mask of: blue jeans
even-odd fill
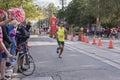
[[[10,52],[13,56],[14,55],[16,48],[16,47],[13,43],[11,46]]]
[[[7,61],[7,55],[4,51],[2,54],[2,59],[6,59]]]
[[[13,43],[12,43],[10,51],[10,52],[14,57],[14,55],[16,51],[16,45]],[[11,62],[14,62],[14,59],[11,59]]]

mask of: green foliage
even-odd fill
[[[50,18],[52,15],[57,16],[58,9],[57,11],[57,9],[59,8],[55,7],[54,3],[50,3],[47,7],[41,8],[41,13],[43,13],[39,15],[43,15],[43,17],[38,19],[40,20],[36,23],[40,26],[47,22],[47,25],[50,21]]]
[[[57,9],[54,4],[55,3],[51,3],[46,7],[42,8],[44,16],[47,17],[49,17],[53,15],[56,15],[57,11]]]
[[[43,17],[43,15],[39,13],[42,13],[42,11],[39,7],[34,4],[33,0],[0,0],[0,9],[2,9],[6,11],[11,8],[20,7],[22,5],[23,8],[26,14],[26,18],[29,20],[41,19],[39,18]],[[21,2],[22,2],[22,3],[21,4]]]
[[[80,26],[93,24],[97,23],[97,18],[99,18],[99,22],[102,24],[107,24],[114,25],[119,24],[120,20],[120,7],[119,3],[120,5],[120,0],[72,0],[69,4],[67,8],[66,7],[64,14],[65,12],[65,17],[67,22],[72,25]]]
[[[0,9],[2,9],[6,11],[10,8],[14,7],[18,7],[19,5],[19,1],[17,0],[0,0]]]

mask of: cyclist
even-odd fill
[[[57,57],[62,58],[61,56],[63,52],[64,46],[65,34],[66,31],[63,25],[63,22],[60,22],[60,24],[56,31],[56,36],[58,44],[57,53],[59,53],[59,56]],[[59,52],[59,50],[60,50],[60,51]]]

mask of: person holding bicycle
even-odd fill
[[[30,36],[29,32],[26,30],[26,21],[23,22],[19,24],[18,25],[16,35],[17,46],[18,45],[22,43],[27,41]]]
[[[26,29],[26,21],[24,21],[24,22],[19,24],[17,28],[16,34],[16,38],[17,46],[19,46],[21,48],[21,52],[19,56],[22,56],[20,55],[25,54],[26,46],[26,45],[28,41],[28,39],[30,35],[28,31]],[[22,67],[23,61],[23,59],[21,59],[21,62],[17,65],[20,65],[22,70],[26,70],[26,69]],[[18,52],[17,50],[16,53]],[[19,70],[18,71],[19,73]]]
[[[66,31],[64,27],[63,22],[60,22],[60,24],[56,31],[56,36],[58,45],[57,52],[59,55],[59,56],[57,57],[62,58],[61,56],[63,52],[64,46],[65,34]]]

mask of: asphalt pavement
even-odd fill
[[[73,41],[71,41],[71,37],[69,34],[68,38],[69,39],[65,41],[65,48],[62,57],[62,59],[59,59],[57,53],[56,55],[56,50],[57,44],[56,40],[51,38],[47,35],[42,36],[32,35],[30,40],[29,41],[29,45],[33,47],[30,50],[35,61],[36,65],[36,70],[34,74],[30,76],[24,76],[20,74],[21,75],[15,76],[17,77],[12,80],[120,80],[120,75],[119,77],[120,71],[120,52],[119,45],[120,41],[118,40],[113,40],[113,48],[111,49],[108,48],[109,43],[109,39],[102,39],[102,46],[94,45],[92,45],[92,38],[90,38],[89,43],[87,43],[79,41],[78,40],[77,36],[75,37]],[[96,43],[98,40],[99,39],[96,39]]]

